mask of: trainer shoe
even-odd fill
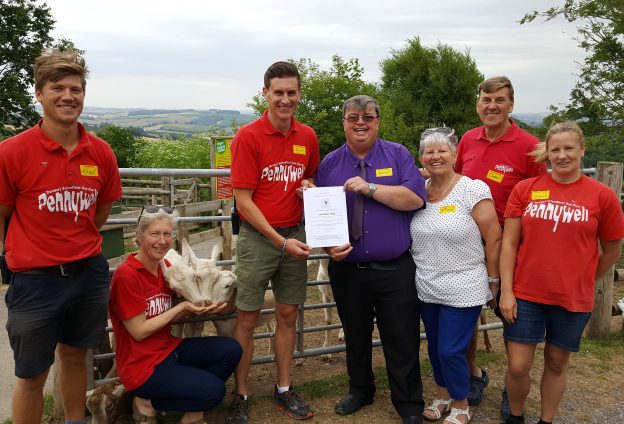
[[[518,416],[511,415],[504,420],[502,424],[524,424],[525,422],[525,417],[523,413],[522,415]]]
[[[500,417],[502,421],[504,421],[511,415],[511,411],[509,403],[508,395],[505,387],[503,390],[501,397],[502,397],[500,411]]]
[[[275,386],[274,393],[274,402],[278,409],[283,410],[286,412],[288,416],[294,419],[301,420],[311,418],[313,415],[309,404],[305,403],[298,393],[297,394],[292,386],[290,386],[288,391],[279,394],[277,386]]]
[[[235,394],[231,403],[229,412],[226,418],[225,424],[248,424],[248,415],[249,401],[245,399],[243,395]]]

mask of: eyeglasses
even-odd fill
[[[435,128],[431,128],[424,130],[421,134],[420,138],[421,142],[423,140],[430,135],[434,133],[438,133],[443,135],[447,137],[451,137],[454,133],[454,129],[447,127],[439,127]]]
[[[168,206],[156,205],[147,205],[142,207],[142,209],[140,214],[137,220],[137,224],[141,222],[140,221],[144,211],[148,212],[149,213],[155,213],[161,210],[168,214],[172,214],[173,212],[173,208]]]
[[[379,116],[369,115],[361,115],[363,116],[357,115],[350,115],[344,118],[347,122],[352,123],[358,123],[361,118],[363,122],[368,123],[369,123],[375,120]]]

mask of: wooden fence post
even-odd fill
[[[171,177],[162,177],[162,189],[164,190],[168,190],[170,194],[166,195],[162,195],[162,204],[165,205],[174,206],[174,194],[172,190],[172,182],[173,178]]]
[[[189,241],[189,235],[188,226],[186,222],[178,221],[176,231],[176,249],[181,255],[182,243],[182,239],[185,238]],[[180,217],[186,216],[186,205],[181,204],[176,207],[178,213]]]
[[[222,259],[232,259],[232,225],[231,221],[223,221],[221,224],[222,235],[223,239],[223,248]],[[230,216],[233,205],[233,199],[224,199],[222,202],[222,216]],[[227,264],[227,266],[222,267],[227,270],[231,270],[231,266]]]
[[[587,338],[600,339],[604,339],[609,335],[613,292],[613,285],[614,267],[613,267],[601,278],[595,281],[595,301],[592,315],[587,327],[586,334]],[[615,162],[599,162],[597,168],[596,179],[613,189],[619,199],[621,195],[624,164]]]

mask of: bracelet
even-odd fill
[[[282,244],[281,251],[282,254],[285,253],[287,243],[288,239],[289,238],[285,238]]]
[[[500,282],[500,277],[489,277],[488,275],[488,283],[495,284],[499,284]]]

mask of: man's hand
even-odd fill
[[[292,238],[287,238],[286,243],[284,250],[286,253],[298,259],[307,259],[311,252],[311,247],[308,245],[296,239]]]
[[[358,193],[362,195],[367,196],[370,190],[369,183],[362,178],[358,176],[349,179],[345,182],[343,187],[345,191],[352,191]]]
[[[325,250],[327,254],[329,254],[332,259],[336,261],[341,261],[350,254],[354,247],[349,243],[340,246],[326,247]]]
[[[308,188],[312,188],[316,187],[313,182],[313,181],[307,179],[303,179],[305,180],[302,180],[301,185],[298,189],[297,187],[296,193],[302,200],[303,198],[303,191]]]

